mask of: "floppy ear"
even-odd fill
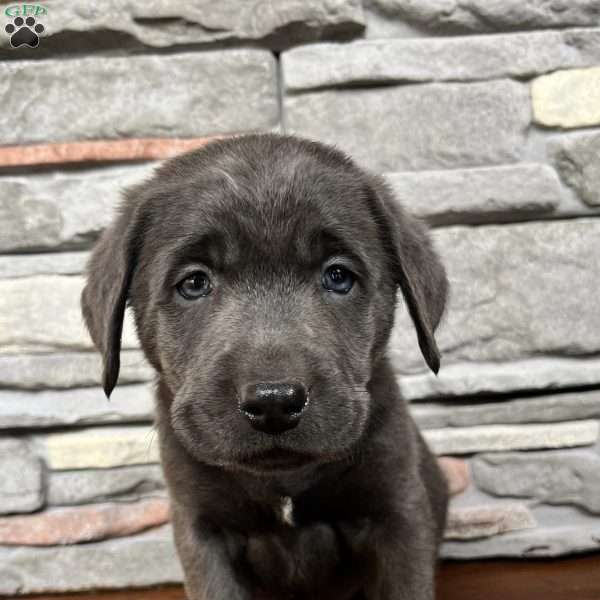
[[[416,329],[420,348],[427,364],[435,374],[440,370],[440,355],[434,334],[444,312],[448,291],[448,282],[444,268],[432,244],[425,227],[419,220],[408,215],[402,208],[387,185],[382,180],[376,180],[374,187],[376,191],[379,216],[378,220],[384,229],[384,243],[392,264],[397,283],[401,289],[411,317]]]
[[[120,366],[120,349],[124,315],[131,281],[134,270],[135,256],[136,230],[135,206],[130,201],[109,228],[105,230],[95,247],[87,267],[87,281],[81,296],[82,312],[91,337],[96,347],[103,355],[103,388],[108,398],[117,383]]]

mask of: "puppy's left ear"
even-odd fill
[[[440,354],[434,334],[443,314],[448,294],[448,282],[445,270],[432,244],[425,227],[419,220],[410,216],[403,210],[386,183],[377,177],[373,185],[377,197],[376,204],[377,220],[384,230],[384,243],[398,284],[401,289],[411,317],[416,329],[420,348],[427,364],[435,374],[440,370]]]
[[[128,295],[135,264],[135,248],[137,241],[136,205],[129,201],[114,222],[104,232],[94,248],[87,270],[87,281],[81,297],[81,303],[83,316],[93,342],[103,356],[103,388],[108,398],[116,384],[120,368],[120,353],[123,322]]]

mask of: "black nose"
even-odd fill
[[[277,434],[296,427],[300,421],[301,415],[307,404],[308,395],[304,386],[298,383],[259,383],[246,386],[240,406],[241,411],[255,429],[270,434]]]

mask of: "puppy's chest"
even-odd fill
[[[288,498],[282,498],[280,504],[273,507],[277,524],[272,528],[249,535],[246,550],[246,559],[259,585],[269,589],[305,590],[318,588],[330,582],[333,576],[346,568],[351,568],[352,557],[348,553],[334,523],[322,521],[304,522],[299,519],[292,500]]]

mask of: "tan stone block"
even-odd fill
[[[531,91],[533,107],[534,121],[539,124],[550,127],[572,128],[581,127],[586,127],[600,124],[600,66],[591,68],[564,70],[536,78],[532,83]]]
[[[50,434],[38,439],[41,453],[43,454],[50,469],[57,470],[91,468],[105,468],[125,465],[154,463],[159,462],[158,441],[152,427],[144,426],[118,426],[86,429],[72,432]]]

